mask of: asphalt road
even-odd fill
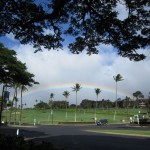
[[[64,125],[59,126],[51,125],[52,126],[45,125],[33,127],[18,127],[20,126],[12,127],[3,127],[1,128],[1,132],[3,132],[7,134],[16,135],[17,129],[19,129],[19,134],[20,136],[24,136],[26,140],[27,140],[31,139],[38,143],[38,142],[45,141],[53,143],[55,145],[60,148],[64,148],[67,150],[149,150],[150,148],[150,138],[146,137],[135,136],[117,135],[107,134],[97,133],[87,132],[86,130],[94,129],[98,129],[100,128],[105,130],[106,129],[132,129],[136,128],[138,130],[150,130],[150,127],[131,127],[127,125],[123,124],[116,125],[114,124],[112,125],[105,126],[85,125],[74,126]]]

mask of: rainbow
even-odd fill
[[[63,89],[64,91],[66,90],[70,91],[73,89],[71,89],[75,83],[64,83],[62,84],[50,84],[40,85],[36,85],[36,87],[29,88],[27,92],[24,92],[23,96],[24,94],[24,96],[29,95],[35,94],[41,92],[47,91],[51,92],[51,90],[56,90]],[[116,91],[115,87],[114,87],[115,85],[114,83],[114,86],[102,85],[91,83],[80,83],[83,90],[84,89],[92,89],[94,90],[96,88],[100,88],[102,92],[104,92],[111,93],[115,95]],[[123,89],[122,91],[122,89],[118,89],[118,95],[121,96],[126,97],[124,96],[129,96],[132,94],[130,93],[129,92],[129,91]]]

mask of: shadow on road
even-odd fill
[[[2,133],[4,133],[10,135],[16,135],[17,130],[18,128],[21,130],[20,131],[19,135],[25,137],[26,140],[32,139],[34,142],[39,143],[43,141],[49,142],[53,144],[56,147],[60,149],[71,150],[122,150],[131,150],[136,149],[134,150],[139,150],[143,149],[144,150],[148,150],[150,147],[150,138],[142,137],[133,137],[121,135],[115,135],[100,133],[95,133],[85,132],[86,129],[92,128],[99,129],[99,127],[93,126],[83,126],[79,127],[73,126],[39,126],[36,128],[20,128],[15,127],[16,128],[10,127],[2,127],[0,131]],[[112,125],[113,126],[108,126],[109,129],[110,128],[114,128],[114,129],[118,128],[118,126]],[[119,128],[124,128],[123,126],[119,126]],[[106,127],[101,127],[101,129],[104,128],[105,130]]]
[[[63,135],[61,136],[56,136],[47,138],[37,139],[33,139],[37,142],[39,142],[39,140],[50,142],[54,145],[57,145],[57,147],[62,147],[66,149],[67,150],[105,150],[132,150],[134,149],[139,150],[143,149],[144,150],[149,149],[150,145],[150,140],[148,139],[139,139],[119,137],[110,136],[102,135]]]
[[[26,129],[18,128],[4,127],[3,126],[0,130],[0,134],[1,133],[8,135],[16,136],[17,134],[17,129],[19,129],[19,136],[23,136],[25,138],[37,137],[41,136],[45,136],[47,135],[43,132],[38,131],[34,131]]]

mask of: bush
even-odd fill
[[[58,124],[69,124],[73,125],[84,124],[94,124],[96,122],[86,122],[80,121],[82,122],[77,121],[77,122],[72,121],[64,122],[66,121],[62,122],[58,122]]]
[[[45,142],[43,142],[39,144],[35,144],[32,140],[26,141],[25,141],[23,137],[11,136],[0,134],[0,149],[3,150],[56,150],[51,143]]]

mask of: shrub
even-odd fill
[[[15,136],[11,136],[0,134],[0,149],[3,150],[56,150],[56,148],[54,148],[52,144],[47,142],[43,142],[39,144],[35,144],[32,140],[26,141],[25,141],[23,137],[17,136],[19,137]]]

